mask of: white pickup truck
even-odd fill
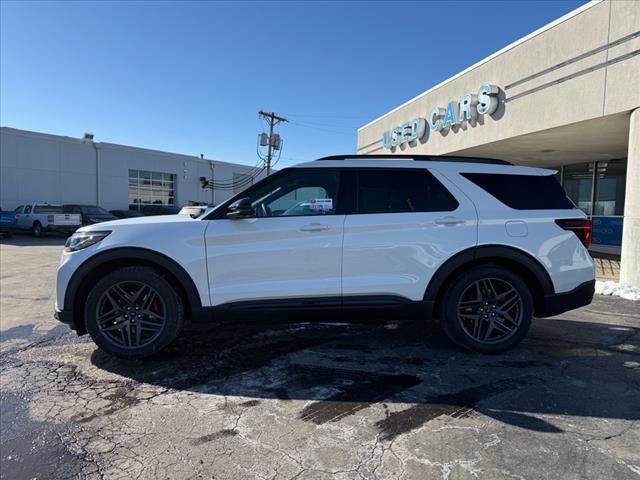
[[[81,226],[81,216],[78,214],[73,214],[63,213],[63,209],[62,205],[56,205],[45,203],[36,203],[18,206],[14,211],[17,218],[16,230],[30,230],[34,236],[38,237],[42,236],[45,232],[58,232],[68,234],[72,233]]]

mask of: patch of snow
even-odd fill
[[[603,295],[618,296],[624,299],[635,301],[640,301],[640,288],[625,284],[618,283],[611,281],[596,281],[595,292],[597,294]]]

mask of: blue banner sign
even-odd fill
[[[623,216],[592,216],[592,244],[616,246],[621,246],[622,240]]]

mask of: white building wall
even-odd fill
[[[250,173],[253,168],[248,166],[204,159],[197,157],[106,143],[85,142],[73,138],[26,131],[2,127],[0,131],[0,207],[7,210],[28,202],[41,201],[52,203],[73,203],[98,204],[107,209],[128,209],[128,174],[130,169],[176,174],[176,200],[178,207],[191,201],[212,203],[212,192],[201,188],[199,177],[211,178],[211,162],[216,182],[232,182],[234,173]],[[214,191],[214,203],[218,204],[231,196],[233,191]],[[95,176],[97,164],[99,175]]]

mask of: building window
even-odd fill
[[[168,173],[143,171],[130,169],[129,174],[128,186],[129,208],[133,210],[140,210],[145,205],[155,204],[156,205],[175,205],[175,193],[176,175]]]
[[[624,212],[624,206],[626,179],[626,170],[627,164],[626,160],[617,160],[613,161],[602,161],[597,163],[597,171],[595,189],[594,215],[607,216],[622,216]]]
[[[242,173],[233,173],[233,190],[234,194],[239,193],[247,188],[253,184],[253,177],[250,175]]]
[[[576,205],[588,215],[592,215],[592,197],[593,175],[593,163],[581,163],[583,164],[565,165],[563,172],[563,186],[568,196]]]

